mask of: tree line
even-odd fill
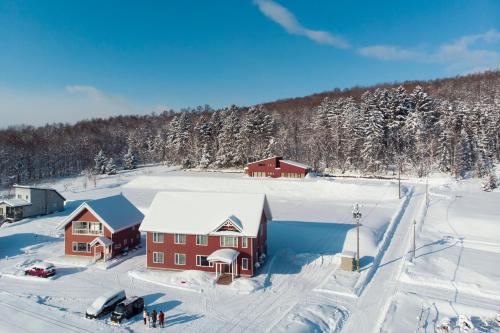
[[[438,170],[458,177],[492,177],[494,165],[500,159],[500,71],[442,80],[413,82],[362,89],[356,88],[321,95],[322,99],[312,106],[307,99],[286,100],[249,107],[232,106],[216,110],[208,106],[141,116],[124,116],[83,121],[73,124],[48,124],[42,127],[20,126],[0,130],[0,176],[3,182],[34,182],[50,178],[73,175],[92,170],[98,173],[115,173],[117,168],[132,169],[139,163],[162,163],[190,168],[242,168],[247,162],[273,155],[279,155],[309,164],[317,169],[343,173],[353,171],[369,175],[378,175],[400,170],[404,173],[420,176]],[[284,109],[283,104],[292,106]]]

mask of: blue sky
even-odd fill
[[[467,73],[500,66],[500,1],[423,0],[419,1],[273,1],[269,0],[167,1],[0,1],[0,115],[4,126],[18,123],[37,124],[57,121],[70,122],[91,117],[151,112],[163,109],[208,104],[219,107],[231,104],[248,105],[282,98],[299,96],[331,89],[411,79],[428,79]]]

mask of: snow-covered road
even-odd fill
[[[410,239],[412,222],[418,215],[424,199],[424,192],[422,186],[416,186],[413,192],[403,215],[396,227],[396,229],[371,280],[367,285],[351,309],[351,314],[345,328],[344,332],[377,332],[393,296],[399,288],[398,277],[401,271],[402,261],[408,250],[408,246]]]

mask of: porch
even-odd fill
[[[108,238],[102,236],[95,238],[90,244],[91,249],[92,247],[93,257],[93,261],[96,262],[102,260],[105,262],[108,260],[112,258],[112,248],[113,242]]]
[[[238,276],[238,267],[237,260],[239,253],[237,250],[231,249],[220,249],[213,252],[207,259],[209,262],[214,264],[216,272],[216,277],[218,285],[219,284],[227,285],[234,281],[234,278]]]

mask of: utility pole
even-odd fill
[[[399,190],[398,198],[401,199],[401,164],[398,160],[398,192]]]
[[[413,261],[415,260],[416,256],[416,219],[414,219],[413,224]]]
[[[360,220],[362,215],[359,209],[360,207],[358,203],[357,202],[354,206],[353,213],[353,217],[356,221],[357,229],[357,246],[356,263],[358,274],[360,271],[360,257],[359,242],[359,238]]]

